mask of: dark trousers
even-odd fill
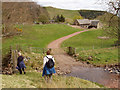
[[[48,83],[52,81],[52,74],[48,74],[50,75],[45,75],[45,79],[47,82]]]
[[[26,73],[23,67],[22,69],[18,69],[21,75],[23,70],[24,74]]]

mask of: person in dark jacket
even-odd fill
[[[50,68],[51,67],[47,67],[50,66],[48,64],[49,60],[53,60],[52,64],[53,63],[54,64],[55,62],[54,57],[51,55],[50,54],[51,51],[49,49],[46,53],[48,54],[44,57],[43,62],[43,72],[42,76],[43,76],[45,75],[45,79],[48,81],[46,82],[51,81],[52,77],[52,74],[55,73],[56,73],[54,66],[54,65]]]
[[[25,58],[20,54],[22,53],[18,52],[17,65],[16,69],[17,68],[19,71],[21,75],[23,70],[24,74],[26,74],[25,69],[26,67],[23,60]]]

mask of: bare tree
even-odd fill
[[[120,0],[97,0],[101,3],[99,4],[107,5],[107,7],[104,6],[104,10],[105,8],[108,13],[107,12],[104,18],[106,18],[106,20],[103,20],[106,22],[106,26],[104,26],[103,30],[104,28],[104,34],[107,36],[115,38],[119,38],[120,40],[119,36],[120,38],[119,34],[120,36],[120,29],[119,25],[120,21]]]
[[[110,17],[109,23],[109,27],[112,21],[110,20],[112,20],[114,16],[116,16],[120,17],[120,0],[111,0],[108,2],[109,8],[109,12],[114,14]]]

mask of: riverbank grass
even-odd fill
[[[2,75],[2,88],[100,88],[100,86],[93,83],[89,81],[73,77],[60,76],[56,75],[53,76],[53,79],[51,83],[46,83],[43,77],[42,77],[40,72],[30,71],[28,71],[25,75],[21,75],[17,74],[13,75]]]

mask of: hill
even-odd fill
[[[91,10],[79,10],[80,15],[85,18],[88,19],[93,19],[97,18],[97,17],[102,15],[106,13],[105,11],[101,11]]]
[[[41,14],[47,15],[48,17],[48,14],[46,10],[44,9],[46,8],[44,8],[39,5],[36,4],[38,3],[32,2],[3,2],[2,5],[2,12],[3,10],[2,15],[2,22],[6,24],[7,23],[21,24],[22,23],[33,23],[33,21],[36,21],[40,15]]]
[[[24,46],[38,47],[45,48],[48,44],[54,40],[55,40],[61,37],[68,35],[77,31],[79,31],[79,29],[75,29],[70,27],[66,25],[56,24],[48,24],[44,25],[23,25],[15,26],[22,29],[23,30],[21,34],[22,35],[17,35],[10,38],[2,38],[3,42],[2,41],[3,48],[2,46],[3,51],[2,51],[4,55],[4,51],[5,53],[7,49],[9,49],[10,46],[15,47],[17,43],[18,44],[21,44],[19,45],[26,47]]]
[[[66,21],[67,22],[68,22],[72,23],[75,16],[82,16],[84,18],[89,19],[93,19],[97,18],[97,17],[102,15],[106,13],[105,11],[89,10],[68,10],[55,8],[53,7],[43,7],[46,8],[46,9],[48,12],[50,16],[50,18],[52,18],[57,15],[61,15],[61,13],[64,17],[65,15]]]
[[[108,26],[110,24],[111,27],[112,26],[118,26],[119,24],[119,22],[118,22],[120,19],[120,18],[116,16],[115,15],[112,19],[110,18],[114,15],[110,13],[105,13],[105,14],[97,17],[97,19],[98,19],[103,23]],[[110,19],[111,19],[111,23],[110,23]]]
[[[55,16],[57,15],[61,15],[61,13],[64,17],[65,15],[66,21],[67,22],[71,22],[69,23],[73,22],[74,15],[75,16],[80,16],[79,12],[77,11],[79,10],[70,10],[60,9],[52,7],[45,7],[49,14],[51,19]]]

